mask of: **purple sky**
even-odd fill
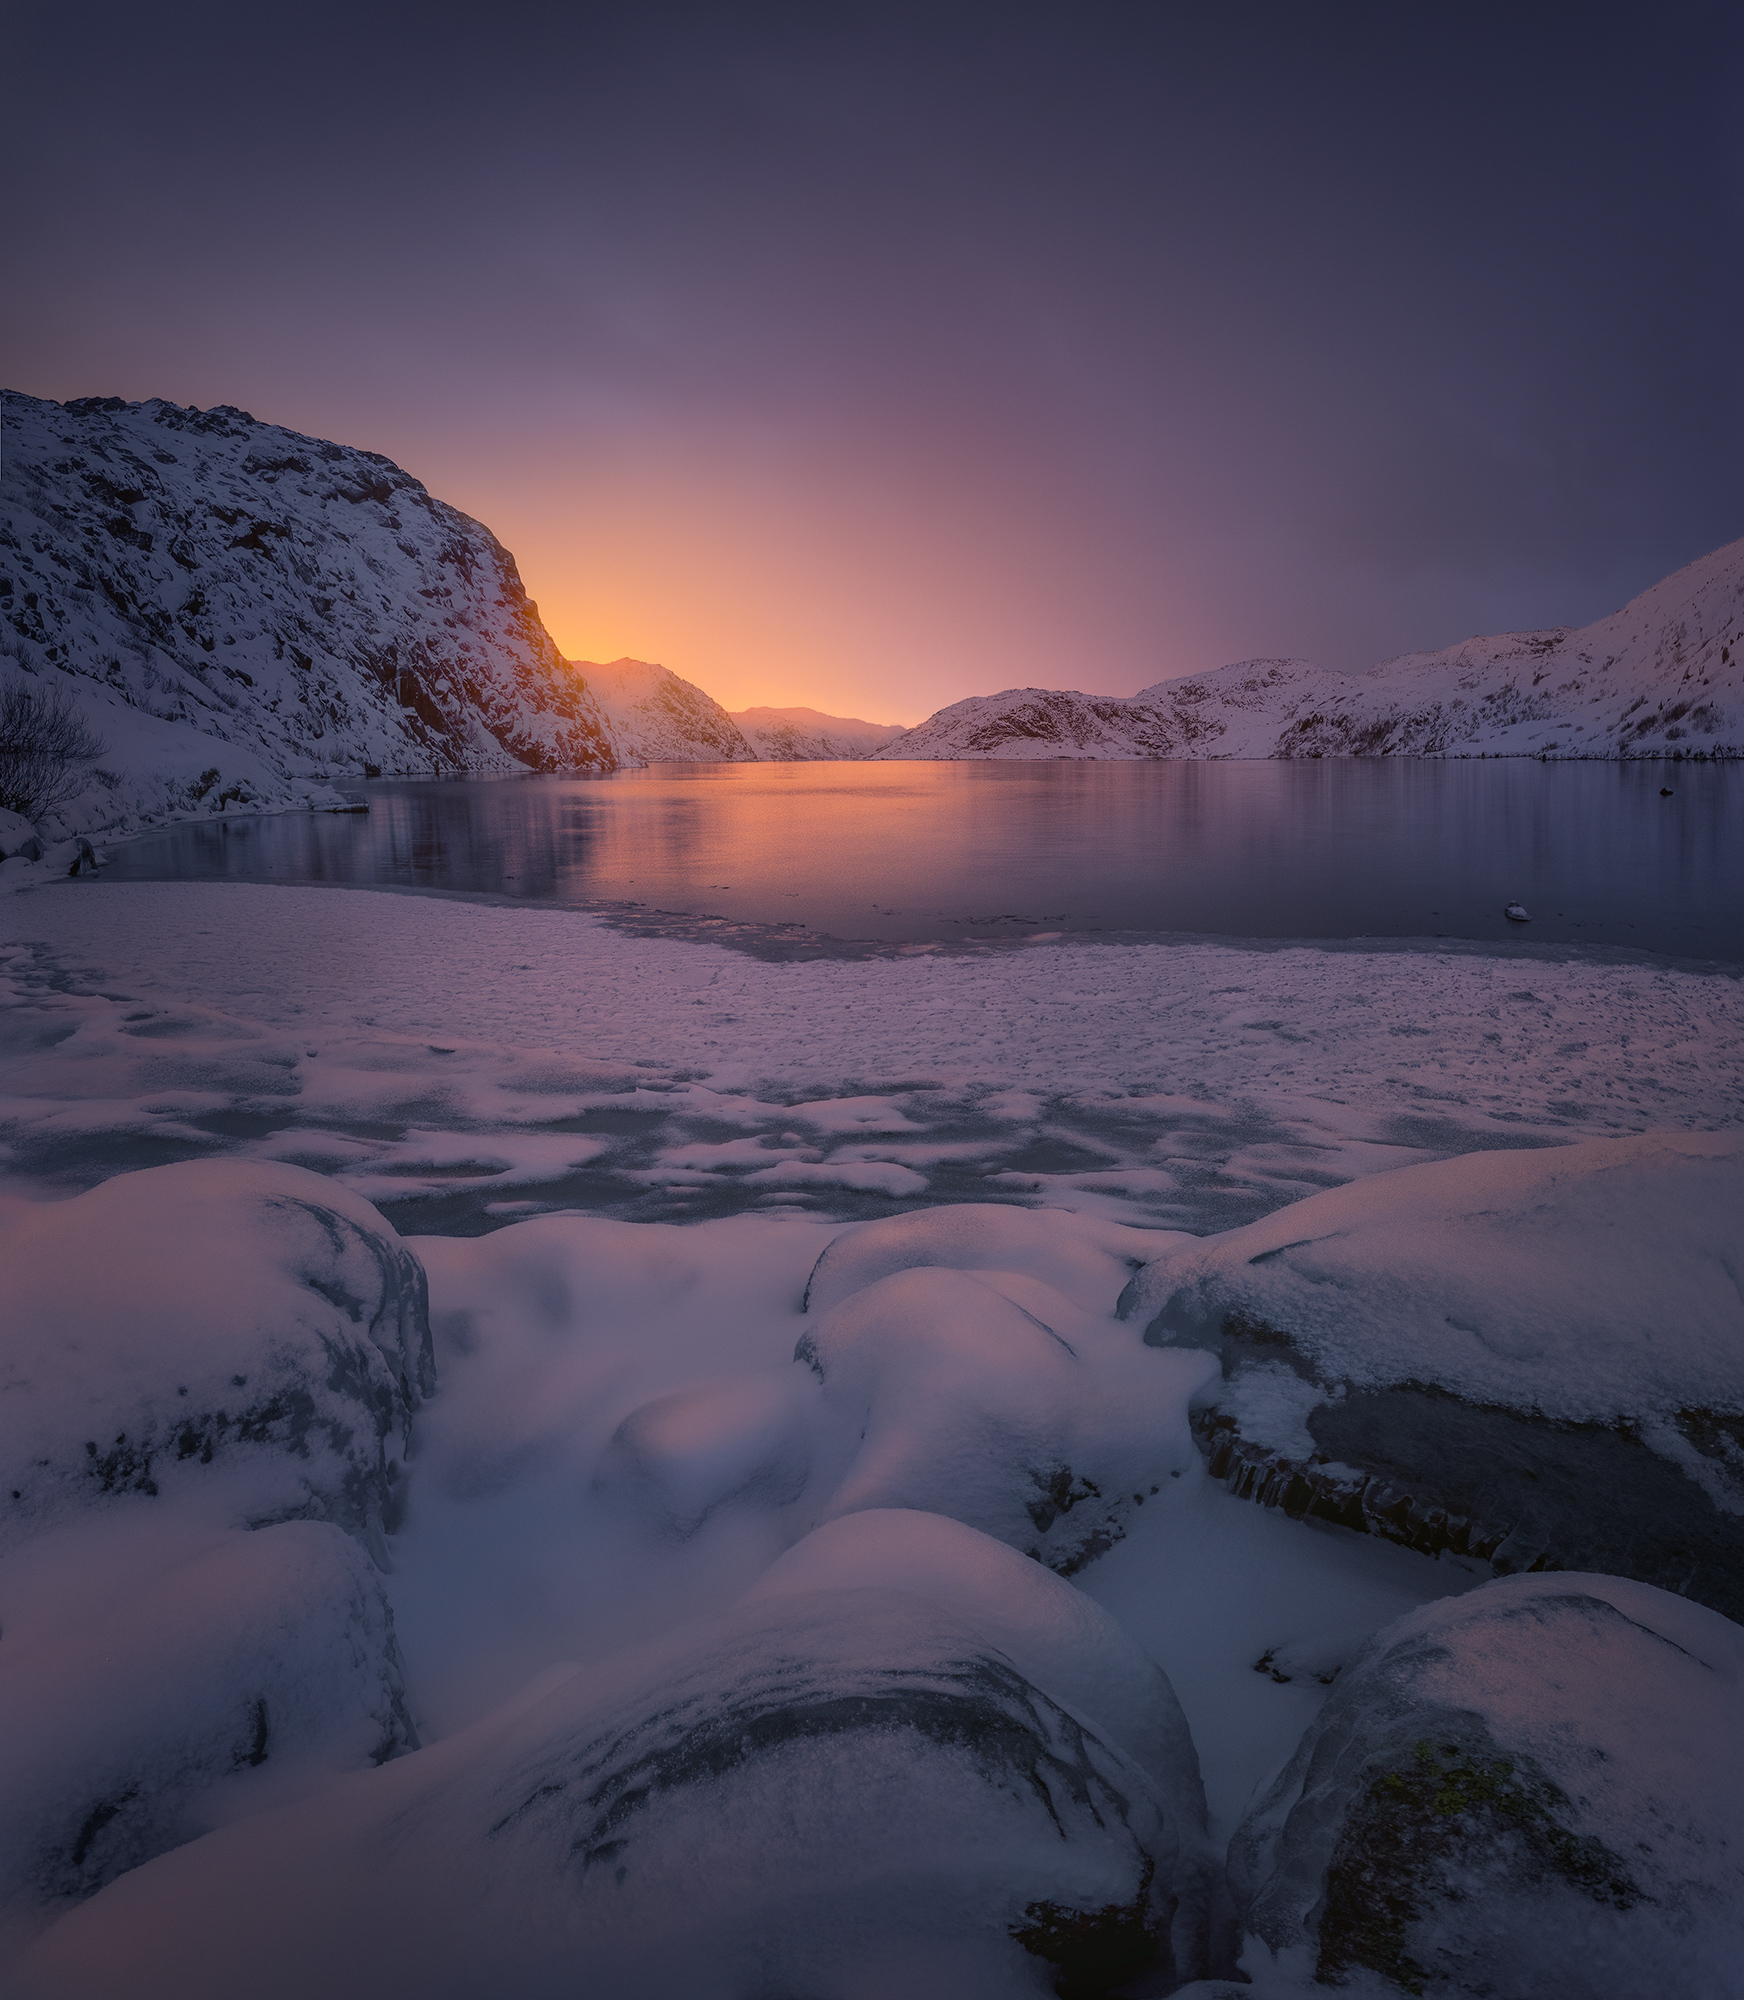
[[[1112,693],[1252,654],[1293,653],[1345,668],[1490,629],[1587,620],[1744,529],[1744,19],[1738,6],[660,6],[122,6],[12,2],[3,128],[8,243],[0,332],[6,386],[59,398],[96,392],[244,406],[263,418],[388,453],[507,542],[566,653],[659,658],[733,706],[768,700],[908,721],[961,696],[1026,682]]]

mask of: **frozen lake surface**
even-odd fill
[[[110,879],[244,880],[410,888],[571,905],[610,913],[640,929],[709,936],[781,956],[1036,934],[1185,934],[1266,939],[1429,938],[1618,946],[1679,958],[1744,963],[1744,772],[1728,765],[1392,760],[1310,761],[664,765],[597,780],[374,781],[368,816],[242,817],[179,827],[114,850]],[[1502,908],[1516,898],[1532,912],[1529,926],[1509,923]]]

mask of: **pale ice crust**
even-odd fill
[[[374,1996],[573,1992],[576,1963],[600,1967],[601,1992],[1009,1995],[1054,1990],[1055,1965],[1013,1935],[1050,1933],[1031,1909],[1113,1912],[1166,1942],[1153,1987],[1228,1974],[1245,1948],[1252,1992],[1301,1991],[1300,1943],[1235,1936],[1217,1855],[1328,1704],[1490,1599],[1478,1565],[1285,1519],[1221,1491],[1188,1434],[1190,1406],[1215,1382],[1212,1356],[1149,1345],[1115,1303],[1144,1266],[1214,1257],[1228,1222],[1280,1228],[1331,1183],[1382,1204],[1428,1159],[1508,1178],[1573,1171],[1595,1126],[1610,1135],[1631,1200],[1604,1225],[1686,1228],[1658,1296],[1700,1303],[1702,1207],[1676,1177],[1724,1155],[1742,1098],[1733,982],[1577,963],[1519,968],[1466,957],[1045,949],[988,962],[758,966],[705,946],[641,943],[573,914],[491,910],[368,894],[82,883],[6,905],[7,1052],[0,1057],[12,1197],[0,1209],[7,1244],[35,1272],[31,1326],[74,1314],[107,1365],[54,1379],[71,1468],[63,1466],[0,1564],[0,1673],[15,1631],[30,1670],[20,1696],[67,1759],[15,1789],[53,1799],[71,1843],[17,1822],[35,1857],[73,1845],[142,1771],[182,1805],[5,1973],[33,1994],[366,1991]],[[270,1447],[174,1457],[154,1493],[84,1491],[84,1411],[101,1409],[110,1437],[154,1421],[161,1398],[301,1355],[346,1353],[409,1384],[382,1434],[398,1520],[326,1498],[350,1460]],[[1707,1704],[1679,1662],[1594,1675],[1512,1665],[1486,1640],[1484,1698],[1557,1738],[1569,1698],[1617,1765],[1606,1842],[1674,1778],[1679,1714],[1721,1747],[1737,1744],[1736,1696]],[[1709,1615],[1659,1592],[1580,1586],[1713,1669]],[[717,1205],[695,1222],[578,1213],[565,1174]],[[1659,1956],[1694,1993],[1730,1935],[1692,1887]],[[900,1168],[933,1203],[970,1142],[983,1169],[978,1202],[912,1207],[854,1186],[849,1169]],[[417,1230],[418,1203],[468,1185],[526,1217],[471,1237]],[[1107,1136],[1104,1166],[1024,1170],[1051,1131]],[[107,1683],[84,1656],[126,1578],[128,1658]],[[90,1162],[174,1142],[203,1157],[101,1182]],[[136,1268],[190,1303],[142,1348]],[[670,1754],[662,1716],[716,1749],[710,1776]],[[1691,1823],[1716,1826],[1739,1851],[1706,1779],[1687,1788]],[[1263,1026],[1293,1002],[1313,1037],[1280,1051]],[[429,1286],[430,1384],[403,1257]],[[1524,1267],[1579,1263],[1586,1239],[1555,1234]],[[1623,1961],[1640,1956],[1644,1902],[1616,1914]],[[57,1914],[33,1887],[8,1950]],[[839,1180],[749,1182],[784,1157]],[[335,1234],[270,1220],[330,1208]],[[81,1763],[99,1707],[116,1743]],[[76,1613],[44,1578],[91,1580]],[[646,1116],[646,1150],[628,1152],[622,1128]]]

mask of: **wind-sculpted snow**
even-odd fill
[[[1106,1991],[1151,1965],[1163,1990],[1201,1968],[1206,1880],[1191,1791],[1170,1795],[977,1631],[974,1619],[905,1591],[856,1588],[769,1595],[596,1674],[574,1673],[447,1744],[288,1813],[257,1818],[139,1872],[49,1935],[25,1967],[20,1992],[69,1999],[107,1989],[113,1965],[127,1964],[130,1990],[144,1997],[368,1991],[383,1997],[569,1994],[583,1966],[589,1991],[701,2000],[764,1992],[962,1997]]]
[[[1548,1993],[1606,2000],[1675,1993],[1683,2000],[1733,2000],[1744,1960],[1744,1632],[1727,1620],[1661,1591],[1602,1575],[1511,1578],[1410,1615],[1382,1632],[1346,1671],[1289,1765],[1256,1801],[1231,1846],[1231,1877],[1243,1923],[1258,1947],[1247,1961],[1326,1987],[1454,2000],[1540,2000]]]
[[[1125,698],[1029,688],[966,699],[936,713],[875,755],[893,759],[1024,758],[1285,758],[1339,756],[1737,757],[1744,754],[1744,541],[1694,562],[1593,625],[1472,639],[1438,652],[1411,654],[1350,675],[1291,659],[1257,659],[1156,684]]]
[[[1530,1153],[1479,1153],[1379,1176],[1296,1203],[1259,1223],[1167,1252],[1133,1279],[1120,1308],[1151,1342],[1219,1352],[1226,1378],[1195,1418],[1215,1470],[1243,1492],[1427,1547],[1471,1551],[1505,1570],[1600,1567],[1679,1590],[1737,1617],[1744,1601],[1744,1139],[1724,1132],[1602,1140]]]
[[[248,1526],[300,1517],[328,1520],[380,1547],[380,1535],[397,1520],[413,1410],[435,1385],[423,1270],[364,1201],[303,1168],[250,1163],[190,1162],[121,1175],[71,1201],[0,1208],[0,1350],[6,1374],[0,1433],[0,1547],[10,1547],[96,1509],[164,1508],[191,1495],[209,1495],[223,1518]]]
[[[324,781],[382,771],[610,770],[615,762],[608,725],[581,677],[565,665],[526,595],[512,558],[491,535],[381,456],[302,436],[237,411],[95,397],[61,405],[7,392],[3,401],[5,484],[0,519],[0,652],[36,685],[71,690],[107,750],[62,818],[68,829],[126,828],[137,821],[261,805],[338,802]]]
[[[1032,1277],[985,1267],[994,1251],[971,1244],[982,1269],[911,1268],[869,1281],[817,1318],[797,1343],[794,1368],[674,1394],[633,1410],[614,1435],[601,1478],[648,1509],[672,1534],[693,1534],[720,1506],[781,1509],[797,1528],[878,1508],[933,1512],[970,1525],[1065,1574],[1073,1574],[1122,1537],[1128,1519],[1193,1463],[1185,1405],[1210,1372],[1202,1357],[1156,1353]],[[908,1218],[870,1228],[905,1229]]]
[[[734,719],[698,687],[664,667],[622,657],[606,665],[590,662],[572,663],[607,717],[618,761],[622,764],[670,762],[755,761],[759,753],[742,735]]]

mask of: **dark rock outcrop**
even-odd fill
[[[1500,1572],[1598,1568],[1694,1597],[1733,1617],[1744,1614],[1744,1218],[1744,1142],[1732,1134],[1656,1135],[1536,1151],[1483,1154],[1394,1171],[1313,1197],[1148,1265],[1122,1294],[1121,1314],[1144,1324],[1146,1342],[1215,1351],[1223,1378],[1197,1398],[1192,1425],[1214,1473],[1239,1494],[1431,1551],[1479,1557]]]

